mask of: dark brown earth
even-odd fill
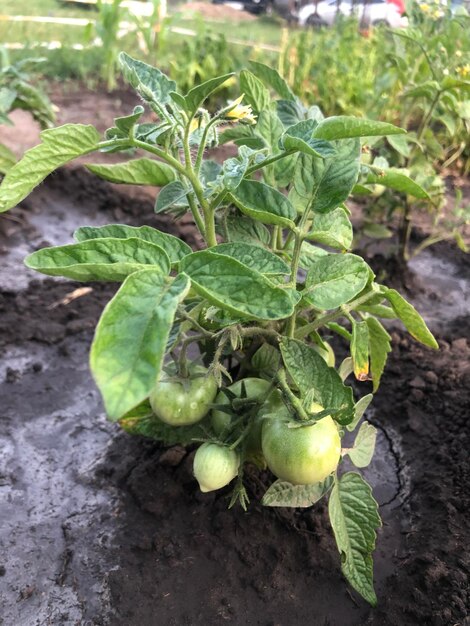
[[[343,581],[324,503],[307,510],[267,510],[258,503],[270,476],[253,474],[248,485],[252,502],[248,512],[227,509],[227,492],[201,495],[192,476],[190,451],[162,449],[158,444],[127,435],[105,420],[102,405],[87,368],[87,353],[100,312],[115,290],[114,286],[92,285],[92,292],[75,292],[84,285],[36,277],[22,267],[21,256],[47,243],[66,243],[77,225],[118,221],[135,224],[148,223],[191,240],[193,230],[186,224],[173,225],[152,213],[152,200],[143,195],[131,197],[92,177],[81,168],[67,168],[50,177],[21,208],[15,209],[2,222],[1,250],[0,345],[2,351],[0,429],[0,490],[2,521],[0,528],[0,622],[1,626],[84,625],[133,626],[219,624],[274,626],[322,625],[340,626],[429,624],[439,626],[467,624],[469,545],[467,525],[469,465],[470,360],[468,299],[469,272],[465,257],[445,244],[431,253],[435,269],[434,283],[417,274],[418,300],[431,323],[436,303],[447,301],[450,288],[456,291],[438,326],[440,353],[421,348],[398,329],[393,330],[393,349],[381,388],[367,417],[380,432],[376,458],[366,473],[381,507],[384,527],[379,531],[375,573],[379,607],[372,611]]]

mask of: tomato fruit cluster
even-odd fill
[[[308,422],[305,426],[292,418],[279,392],[267,380],[256,378],[247,378],[238,381],[217,394],[210,419],[213,433],[223,443],[205,443],[198,449],[194,463],[194,472],[203,492],[218,489],[229,483],[237,474],[241,459],[239,454],[223,440],[236,438],[242,428],[247,430],[243,439],[243,450],[246,458],[253,454],[262,456],[271,472],[278,478],[297,485],[321,482],[335,470],[340,460],[341,442],[338,427],[329,415],[312,424]],[[312,416],[324,409],[319,405],[313,402],[309,410]]]

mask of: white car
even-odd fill
[[[338,15],[347,16],[353,15],[364,24],[371,25],[384,24],[394,28],[403,27],[407,26],[407,18],[402,16],[399,6],[402,3],[388,0],[370,0],[370,2],[352,4],[351,0],[343,0],[339,2],[336,0],[321,0],[320,2],[306,5],[299,9],[297,16],[299,25],[316,27],[327,26],[331,26],[334,22]]]

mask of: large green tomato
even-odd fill
[[[178,426],[185,426],[197,423],[208,413],[217,393],[217,385],[215,379],[207,374],[207,370],[201,366],[192,366],[190,370],[190,377],[181,381],[174,379],[166,381],[162,380],[158,381],[150,394],[149,399],[152,409],[158,418],[169,425]]]
[[[202,492],[207,492],[219,489],[227,485],[237,475],[240,462],[239,455],[234,451],[223,445],[208,442],[199,447],[195,454],[193,467],[194,475],[198,482]]]
[[[339,462],[341,450],[341,442],[337,427],[334,421],[329,415],[312,425],[295,428],[288,428],[289,419],[282,418],[278,419],[274,418],[264,420],[262,431],[262,450],[269,469],[279,478],[295,485],[302,484],[312,484],[322,481],[335,470]],[[311,411],[319,411],[323,409],[315,404]]]

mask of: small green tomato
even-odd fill
[[[207,492],[219,489],[230,483],[237,474],[240,463],[239,455],[234,450],[230,450],[227,446],[208,442],[200,446],[195,454],[193,467],[194,475],[198,482],[202,492]]]
[[[212,376],[208,376],[206,368],[199,366],[192,366],[190,370],[190,377],[186,379],[159,380],[150,394],[149,399],[152,409],[157,417],[167,424],[174,426],[185,426],[197,423],[208,413],[217,393],[217,385],[215,380]]]
[[[238,381],[227,388],[240,399],[242,392],[242,386],[244,386],[247,400],[257,401],[266,394],[270,387],[270,383],[264,379],[254,378],[248,378]],[[211,423],[214,431],[217,436],[221,436],[228,428],[233,418],[230,414],[214,409],[211,414]],[[215,401],[215,405],[226,405],[228,408],[231,402],[225,393],[219,392]],[[258,427],[257,439],[260,440],[260,428]]]

